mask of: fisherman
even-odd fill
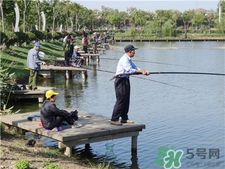
[[[128,116],[129,107],[130,101],[130,85],[129,76],[125,75],[119,75],[122,74],[130,73],[128,74],[134,73],[146,75],[148,75],[151,73],[147,71],[140,69],[133,63],[131,58],[134,57],[136,48],[132,45],[128,45],[124,48],[125,52],[125,53],[120,59],[117,66],[116,75],[118,75],[115,80],[114,84],[116,97],[116,103],[115,103],[112,115],[110,124],[115,125],[122,125],[122,123],[135,123],[129,119]],[[121,121],[119,121],[120,116],[121,117]]]

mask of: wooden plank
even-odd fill
[[[39,126],[39,122],[35,121],[28,121],[27,118],[30,114],[31,115],[36,113],[24,113],[26,114],[21,114],[9,115],[1,116],[1,121],[4,123],[12,125],[20,128],[40,134],[44,136],[49,137],[62,142],[66,142],[78,140],[83,139],[99,137],[110,135],[115,135],[121,133],[125,133],[129,132],[140,131],[145,128],[145,125],[141,124],[133,123],[135,124],[126,124],[122,126],[120,126],[110,125],[109,120],[109,118],[102,116],[94,114],[87,114],[92,118],[80,117],[79,118],[78,122],[82,124],[82,128],[71,128],[71,125],[63,126],[63,130],[59,132],[53,131],[48,131]],[[79,117],[83,114],[86,114],[81,111],[79,111]]]
[[[39,71],[46,70],[44,71],[49,70],[58,70],[58,71],[62,70],[60,71],[64,70],[79,71],[86,71],[87,69],[82,68],[78,67],[80,68],[76,67],[68,67],[64,66],[66,67],[61,66],[47,65],[49,66],[43,65],[41,66],[41,70]]]
[[[63,142],[62,145],[64,144],[64,146],[74,146],[83,144],[87,144],[95,142],[105,141],[107,140],[111,140],[127,137],[135,137],[133,136],[137,137],[139,135],[139,131],[134,131],[134,132],[118,133],[113,135],[109,135],[98,137],[91,137],[83,139],[78,140],[74,140],[67,142]]]
[[[63,130],[59,132],[57,131],[49,131],[44,129],[43,127],[39,126],[40,121],[31,121],[27,120],[28,117],[36,115],[39,116],[39,112],[34,112],[18,114],[8,115],[1,116],[1,122],[7,124],[15,126],[23,129],[29,131],[40,134],[40,135],[48,137],[59,141],[58,148],[66,147],[65,155],[71,156],[72,151],[72,147],[81,144],[87,144],[101,141],[117,139],[125,137],[132,137],[131,144],[131,151],[136,153],[137,149],[137,138],[141,130],[145,128],[145,125],[136,123],[130,124],[125,124],[121,126],[110,125],[110,118],[100,115],[89,113],[82,111],[78,111],[79,118],[77,122],[83,125],[81,128],[73,128],[69,125],[63,126]],[[67,111],[72,111],[71,109],[67,109]]]
[[[10,95],[10,99],[14,98],[17,99],[23,99],[34,98],[38,99],[39,104],[40,103],[44,101],[44,97],[46,96],[44,96],[46,91],[50,89],[53,89],[53,87],[47,87],[37,86],[38,89],[36,90],[27,90],[29,89],[23,90],[15,90],[11,91]],[[22,86],[20,85],[18,84],[18,86]],[[25,87],[28,88],[28,86]]]

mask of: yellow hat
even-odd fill
[[[45,95],[47,99],[54,95],[57,95],[60,94],[52,90],[48,90]]]

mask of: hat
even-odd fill
[[[36,42],[34,46],[40,46],[38,47],[43,46],[38,42]]]
[[[41,57],[45,57],[45,53],[41,51],[39,51],[39,56]]]
[[[51,96],[55,95],[57,95],[60,94],[56,92],[51,89],[52,90],[48,90],[45,94],[45,95],[48,100]]]
[[[130,52],[128,51],[139,49],[137,48],[136,48],[132,45],[128,45],[124,48],[125,52]]]
[[[80,47],[79,46],[75,46],[74,49],[80,49]]]

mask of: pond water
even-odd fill
[[[138,140],[138,149],[137,154],[132,155],[130,150],[131,144],[131,138],[126,138],[95,143],[91,144],[89,148],[82,146],[77,146],[74,150],[74,155],[78,156],[80,160],[95,162],[110,162],[113,168],[134,169],[145,169],[149,168],[160,169],[164,168],[164,159],[168,162],[167,165],[174,164],[182,164],[177,168],[196,168],[200,169],[207,168],[224,168],[225,134],[224,126],[225,122],[224,113],[224,76],[197,75],[187,74],[153,74],[149,76],[135,75],[130,78],[131,84],[131,95],[129,117],[133,121],[147,125],[145,129],[139,133]],[[65,80],[63,73],[58,73],[54,83],[47,79],[40,79],[39,85],[46,86],[54,86],[59,93],[56,103],[59,108],[72,108],[111,117],[112,112],[115,101],[114,82],[109,80],[115,73],[118,60],[123,54],[123,49],[129,42],[120,42],[111,46],[111,50],[107,50],[105,54],[101,54],[99,63],[92,61],[88,66],[93,69],[88,71],[88,78],[86,82],[82,81],[81,76],[78,72],[71,80]],[[138,67],[154,72],[200,72],[225,73],[224,66],[225,50],[225,46],[224,42],[134,42],[133,45],[139,48],[133,60]],[[38,110],[40,105],[35,102],[32,102],[25,105],[16,105],[14,109],[21,108],[21,112],[25,112]],[[112,144],[114,158],[109,160],[105,158],[108,151],[107,145]],[[170,153],[168,158],[164,158],[169,149],[174,154],[174,158],[170,158]],[[179,157],[178,152],[184,152]]]

